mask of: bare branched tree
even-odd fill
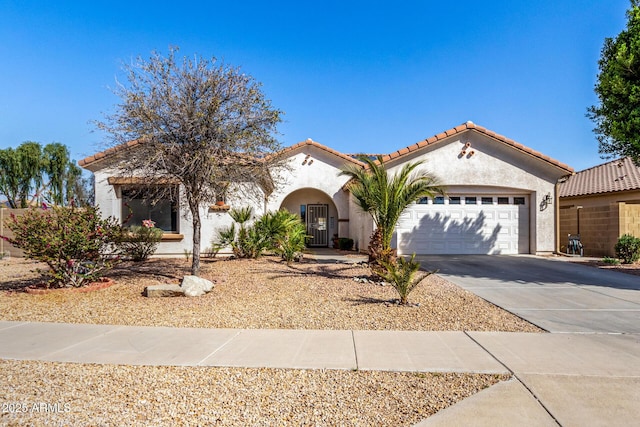
[[[250,76],[215,59],[185,58],[180,62],[176,58],[178,48],[172,48],[166,57],[154,51],[148,60],[141,58],[124,67],[128,80],[127,84],[119,84],[114,91],[123,101],[116,108],[116,112],[95,124],[110,135],[112,143],[133,145],[136,151],[122,150],[121,173],[142,178],[146,184],[173,182],[180,183],[184,196],[179,200],[190,212],[193,226],[192,274],[198,274],[200,262],[201,224],[200,208],[213,201],[232,183],[249,183],[241,188],[259,188],[267,197],[272,190],[271,173],[279,161],[278,156],[271,155],[280,149],[276,129],[283,112],[272,107],[271,102],[264,97],[260,85]],[[160,196],[156,188],[153,194]]]

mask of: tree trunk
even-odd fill
[[[190,202],[190,208],[192,216],[193,234],[192,261],[191,271],[191,275],[197,276],[200,266],[200,252],[201,230],[201,220],[199,210],[197,203],[194,207]]]

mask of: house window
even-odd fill
[[[449,200],[449,204],[452,205],[457,205],[461,204],[461,198],[459,197],[450,197]]]
[[[434,200],[434,204],[438,204],[439,205],[444,204],[444,197],[442,196],[436,196]]]
[[[509,204],[509,198],[507,197],[498,197],[497,200],[499,205],[505,205]]]
[[[489,205],[493,204],[493,197],[482,197],[481,200],[482,204],[485,205]]]
[[[121,211],[123,224],[127,226],[138,225],[142,225],[142,221],[149,219],[155,222],[155,227],[159,228],[168,233],[178,233],[178,213],[177,188],[157,187],[159,188],[122,188],[122,202]]]
[[[513,200],[513,204],[516,205],[524,205],[525,203],[525,197],[514,197]]]
[[[427,197],[422,197],[418,199],[417,204],[428,204],[428,202],[429,198]]]
[[[300,205],[300,214],[301,222],[304,224],[306,224],[306,205]]]
[[[477,198],[474,196],[469,196],[465,197],[465,204],[468,205],[473,205],[477,204]]]

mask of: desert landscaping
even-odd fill
[[[201,297],[147,298],[141,295],[146,286],[162,283],[178,283],[190,266],[186,259],[153,259],[147,262],[122,264],[107,275],[115,281],[111,287],[91,292],[54,291],[46,294],[29,294],[23,289],[41,284],[43,264],[16,258],[0,260],[0,321],[27,321],[216,328],[241,328],[387,330],[457,330],[542,332],[537,328],[432,274],[410,295],[408,307],[396,305],[397,295],[392,287],[354,281],[371,273],[366,266],[353,263],[319,263],[309,260],[288,267],[275,256],[254,260],[216,258],[203,262],[201,276],[216,282],[213,291]],[[455,373],[410,373],[359,371],[224,368],[201,367],[92,365],[31,361],[2,360],[1,382],[11,386],[2,388],[0,401],[29,404],[60,402],[67,411],[52,412],[0,413],[0,422],[9,425],[56,423],[107,425],[179,424],[254,425],[410,425],[499,381],[506,380],[509,376]]]

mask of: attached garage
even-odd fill
[[[399,252],[405,254],[415,253],[422,254],[514,254],[529,253],[529,195],[522,194],[476,195],[461,195],[434,198],[426,198],[411,206],[403,215],[396,228]]]
[[[573,172],[571,168],[521,144],[467,121],[465,124],[441,133],[383,157],[390,174],[395,174],[408,163],[422,162],[419,168],[433,175],[446,192],[445,196],[423,199],[409,206],[397,224],[394,244],[400,254],[539,254],[552,253],[556,248],[558,236],[556,228],[557,188],[559,181]]]

